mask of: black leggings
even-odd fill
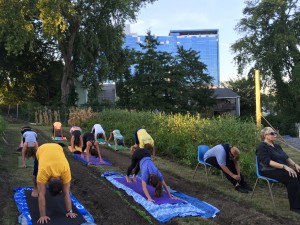
[[[300,173],[297,173],[297,178],[295,178],[291,177],[287,171],[283,169],[274,169],[276,170],[260,171],[261,176],[262,175],[274,179],[285,185],[287,189],[289,202],[291,210],[295,209],[300,210]]]
[[[222,170],[222,169],[219,165],[217,161],[216,157],[211,157],[207,159],[206,158],[206,162],[210,164],[214,167],[222,171],[227,179],[235,186],[238,184],[240,184],[242,187],[246,185],[246,183],[241,173],[240,175],[241,179],[242,180],[238,181],[233,178],[228,174]],[[231,160],[226,166],[232,173],[237,175],[237,172],[235,166],[234,161]]]

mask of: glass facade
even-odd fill
[[[217,29],[210,29],[206,30],[171,30],[168,36],[156,36],[160,44],[158,48],[159,51],[165,51],[176,55],[177,50],[177,46],[183,46],[184,49],[192,49],[200,53],[200,61],[207,65],[208,74],[214,78],[213,85],[215,86],[219,86],[220,79],[219,66],[219,33]],[[130,34],[126,34],[125,41],[123,47],[126,47],[140,51],[142,50],[138,43],[145,43],[145,35],[137,35],[128,33]]]

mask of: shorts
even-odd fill
[[[78,130],[76,130],[72,132],[72,134],[75,138],[79,138],[81,134],[82,133]]]
[[[123,139],[117,139],[117,144],[120,145],[124,145],[124,143]]]

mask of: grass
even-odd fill
[[[181,178],[182,182],[190,182],[194,186],[200,188],[214,189],[217,193],[232,201],[236,202],[249,208],[249,210],[255,210],[274,217],[281,217],[290,220],[299,220],[300,216],[298,214],[290,212],[287,196],[286,188],[281,184],[275,184],[273,190],[275,201],[275,208],[273,207],[266,182],[260,181],[260,182],[254,195],[253,199],[250,198],[250,194],[245,195],[234,191],[230,183],[219,175],[209,175],[209,183],[207,184],[203,167],[200,165],[196,174],[195,179],[193,179],[193,175],[195,167],[191,167],[184,165],[159,157],[158,156],[155,163],[163,173],[172,171],[175,176]],[[16,180],[16,184],[20,186],[24,186],[28,185],[28,181],[31,177],[32,173],[32,169],[15,168],[7,168],[15,170],[10,179]],[[196,224],[215,224],[213,221],[200,218],[201,217],[189,217],[187,218],[175,218],[176,223],[181,225]],[[8,219],[14,216],[10,214],[15,212],[11,209],[15,206],[13,201],[12,201],[3,208],[6,216],[3,220],[4,221],[8,220],[6,224],[11,224]],[[295,161],[300,163],[300,153],[291,148],[282,145],[287,154]],[[51,136],[52,128],[51,126],[38,126],[37,128],[43,131]],[[96,170],[99,175],[108,169],[106,168],[89,166],[91,170]],[[137,208],[133,209],[148,221],[149,217]],[[20,125],[11,124],[9,127],[19,133]],[[11,159],[11,165],[17,165],[17,157],[9,156]],[[111,167],[110,171],[114,171],[124,173],[119,167]],[[209,199],[209,195],[203,195],[201,200],[206,201]],[[122,194],[117,193],[123,201],[127,201]],[[130,151],[120,152],[122,154],[131,155]],[[20,137],[18,133],[15,138],[18,144]],[[0,165],[0,170],[5,173],[5,168]],[[68,131],[68,128],[64,127],[64,131]],[[19,175],[22,169],[22,176]],[[67,151],[67,154],[73,154]],[[185,190],[177,190],[183,192]],[[32,125],[33,128],[36,125]],[[253,187],[253,182],[251,184]]]

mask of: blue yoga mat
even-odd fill
[[[175,217],[198,216],[205,218],[212,218],[216,216],[216,214],[220,212],[220,210],[208,203],[202,201],[193,197],[186,195],[183,193],[171,190],[172,195],[177,197],[181,201],[177,203],[173,202],[158,204],[148,201],[142,194],[138,193],[140,191],[133,185],[132,187],[123,184],[124,175],[120,174],[116,172],[104,172],[101,176],[105,178],[118,188],[124,190],[128,195],[132,196],[135,201],[140,204],[155,218],[162,223],[167,222]],[[151,186],[149,186],[147,190],[151,190]]]
[[[53,197],[49,195],[47,190],[46,197],[46,208],[47,214],[51,220],[50,224],[57,225],[71,225],[75,224],[80,225],[96,225],[92,216],[76,198],[71,194],[70,195],[72,203],[72,208],[74,212],[78,214],[78,216],[72,219],[65,216],[66,212],[63,195],[60,195]],[[34,187],[25,187],[21,188],[16,188],[15,190],[14,199],[16,203],[18,209],[21,214],[19,215],[18,219],[18,223],[22,225],[37,225],[37,220],[39,219],[38,198],[31,197],[31,193]]]

